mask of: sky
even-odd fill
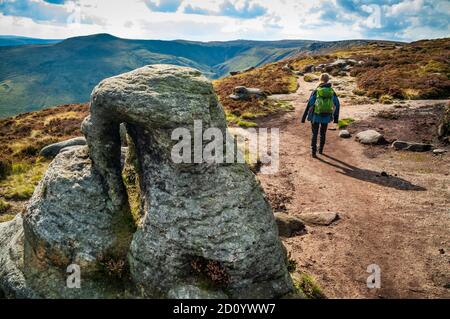
[[[0,0],[0,35],[16,35],[40,38],[57,39],[100,33],[109,33],[118,37],[138,39],[162,39],[166,40],[181,39],[203,41],[223,41],[241,39],[264,40],[297,39],[327,40],[362,39],[378,39],[412,41],[428,38],[450,37],[450,0],[296,0]]]

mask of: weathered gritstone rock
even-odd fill
[[[21,299],[28,298],[36,298],[37,296],[27,285],[25,277],[23,273],[23,241],[24,237],[23,228],[23,221],[21,216],[19,213],[14,220],[4,223],[0,223],[0,298],[17,298]]]
[[[19,220],[0,226],[0,291],[9,296],[36,296],[50,298],[93,298],[116,297],[124,294],[111,278],[106,278],[101,269],[105,259],[121,263],[128,251],[128,259],[122,266],[130,269],[133,282],[145,296],[179,298],[185,296],[224,296],[222,291],[235,298],[270,298],[282,296],[294,290],[285,262],[286,256],[279,238],[273,214],[258,182],[246,164],[175,164],[171,158],[172,147],[179,142],[171,140],[173,129],[184,127],[194,136],[194,121],[201,120],[204,130],[217,127],[225,136],[227,130],[224,112],[209,81],[194,69],[164,65],[145,67],[101,82],[94,90],[91,103],[91,116],[81,125],[89,147],[67,149],[55,158],[37,189],[24,216],[23,227]],[[122,177],[120,124],[124,122],[129,136],[130,156],[127,162],[135,163],[141,190],[142,219],[136,232],[131,217],[127,193]],[[79,264],[82,272],[82,289],[66,289],[66,267],[71,264]],[[220,282],[209,272],[200,274],[194,270],[193,262],[200,259],[219,268]],[[205,280],[212,281],[216,288],[205,292]],[[211,142],[205,140],[203,146]]]
[[[83,125],[90,149],[91,157],[108,184],[114,207],[120,210],[126,202],[120,174],[119,155],[120,143],[118,125],[125,122],[136,149],[142,194],[144,214],[143,226],[137,231],[132,242],[129,258],[133,279],[150,294],[156,296],[166,296],[168,292],[192,275],[190,263],[196,257],[219,262],[228,273],[229,279],[226,289],[232,297],[268,298],[282,296],[292,290],[292,283],[284,263],[284,256],[271,209],[258,182],[246,164],[174,164],[171,158],[172,147],[178,142],[170,140],[174,128],[185,127],[194,137],[194,120],[202,121],[203,131],[211,127],[220,129],[225,137],[226,127],[225,114],[217,99],[210,82],[197,71],[191,68],[164,66],[150,66],[101,82],[92,94],[91,116]]]
[[[93,166],[86,146],[63,152],[55,158],[31,199],[24,217],[25,242],[24,269],[28,284],[40,295],[47,298],[72,297],[86,297],[97,298],[107,296],[106,287],[107,283],[89,281],[88,277],[96,277],[101,270],[101,264],[106,258],[125,259],[133,231],[131,218],[121,212],[113,211],[107,190],[101,176]],[[84,289],[67,289],[66,284],[67,273],[66,268],[72,264],[78,264],[82,271]]]

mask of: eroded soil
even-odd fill
[[[316,160],[310,157],[310,124],[300,124],[300,119],[311,90],[318,84],[300,81],[300,89],[296,94],[272,97],[291,101],[295,107],[295,112],[259,120],[260,127],[280,128],[280,170],[276,175],[257,175],[271,200],[278,194],[283,197],[284,205],[276,201],[274,211],[283,211],[292,216],[300,216],[303,212],[332,211],[339,213],[340,219],[330,227],[316,226],[307,226],[307,234],[284,240],[285,245],[298,265],[297,271],[309,273],[314,276],[326,295],[331,298],[450,298],[450,153],[438,157],[430,153],[397,152],[388,147],[360,145],[353,138],[346,140],[338,137],[338,131],[333,127],[329,130],[325,155]],[[355,131],[382,126],[388,138],[413,138],[416,134],[401,136],[400,132],[407,132],[418,118],[417,114],[429,112],[430,106],[449,101],[412,101],[406,109],[418,109],[417,113],[406,113],[397,119],[383,119],[375,116],[380,110],[395,111],[394,105],[388,105],[359,103],[357,98],[350,96],[342,99],[343,104],[341,118],[351,117],[359,121],[351,130]],[[381,289],[367,289],[367,266],[377,264],[381,269]],[[338,92],[343,93],[351,92],[352,86],[351,79],[337,78]],[[435,118],[424,117],[429,124],[424,132],[429,132],[435,124]],[[396,129],[397,121],[406,121],[403,129]],[[420,133],[419,143],[428,137]]]

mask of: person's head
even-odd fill
[[[330,79],[330,78],[329,74],[325,73],[323,73],[320,78],[320,82],[324,83],[328,83]]]

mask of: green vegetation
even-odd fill
[[[139,179],[138,175],[133,167],[127,163],[122,174],[123,181],[127,190],[129,203],[135,226],[139,224],[142,216],[141,217],[140,204],[141,196],[140,192]]]
[[[394,101],[392,96],[386,94],[384,95],[383,95],[379,98],[379,102],[382,104],[393,104]]]
[[[0,181],[10,174],[11,170],[12,170],[12,166],[11,162],[7,159],[0,158]]]
[[[321,287],[317,284],[313,277],[305,273],[300,273],[300,275],[293,278],[294,283],[295,293],[301,296],[303,296],[309,299],[322,299],[327,298],[322,291]]]
[[[4,180],[0,184],[0,195],[7,199],[14,200],[26,200],[30,198],[33,194],[35,188],[41,179],[49,163],[41,162],[33,165],[24,163],[13,164],[11,174]]]
[[[340,129],[344,129],[348,127],[351,124],[355,122],[355,120],[351,118],[347,118],[339,120],[338,124],[338,128]]]
[[[308,74],[306,75],[305,75],[303,79],[304,79],[305,82],[312,82],[317,81],[317,77],[314,75]]]
[[[293,259],[290,252],[289,253],[287,257],[287,268],[290,274],[294,273],[296,270],[298,265],[297,261]]]
[[[11,207],[11,205],[7,202],[1,199],[0,200],[0,214],[5,214]]]

